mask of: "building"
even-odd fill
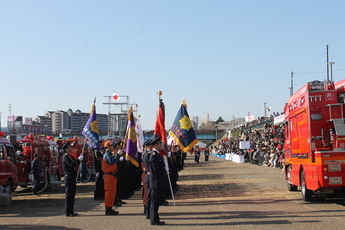
[[[193,128],[194,130],[198,130],[199,128],[199,120],[198,116],[193,116],[192,119]]]
[[[72,109],[67,110],[69,111],[65,111],[59,110],[51,114],[52,128],[52,134],[80,134],[82,131],[90,116],[90,114],[88,113],[84,113],[77,109],[74,113]],[[108,129],[108,115],[102,114],[96,114],[97,117],[98,131],[100,134],[107,133]]]
[[[23,123],[23,116],[9,116],[7,120],[8,134],[25,135],[30,133],[39,134],[54,135],[67,134],[76,135],[80,135],[84,127],[90,116],[90,113],[84,113],[79,110],[73,112],[72,108],[67,111],[60,110],[54,111],[50,111],[46,112],[44,116],[38,116],[33,119],[31,118],[25,118]],[[99,134],[107,134],[108,130],[108,115],[104,114],[97,114],[97,118],[98,130]]]

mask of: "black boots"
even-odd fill
[[[119,212],[114,210],[110,207],[106,207],[105,215],[115,215],[119,214]]]

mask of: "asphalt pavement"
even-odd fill
[[[76,217],[65,217],[64,212],[64,199],[63,186],[59,191],[43,193],[41,197],[32,197],[28,189],[19,189],[14,193],[12,206],[0,207],[0,229],[60,229],[152,229],[158,228],[173,229],[287,229],[344,229],[345,223],[345,213],[344,200],[335,200],[320,202],[302,202],[300,192],[288,192],[282,170],[267,167],[252,165],[248,163],[236,163],[214,156],[210,156],[210,162],[205,162],[201,156],[200,163],[195,163],[192,156],[188,156],[185,169],[180,172],[178,184],[180,185],[179,190],[175,195],[175,200],[169,200],[169,205],[160,207],[159,212],[162,220],[167,224],[163,226],[152,226],[143,214],[143,208],[140,189],[121,207],[115,209],[120,213],[115,216],[104,216],[104,206],[102,202],[93,200],[93,182],[78,184],[75,207],[75,211],[80,215]]]

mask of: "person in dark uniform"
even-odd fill
[[[162,149],[162,142],[160,137],[154,139],[151,143],[153,149],[149,161],[149,174],[150,172],[149,181],[149,185],[151,198],[150,207],[150,221],[151,225],[163,225],[166,223],[160,220],[158,212],[159,206],[161,202],[163,194],[163,190],[164,190],[167,171],[166,171],[163,158],[161,157],[159,153]]]
[[[31,163],[31,169],[33,176],[33,187],[32,185],[33,196],[39,196],[41,195],[36,192],[38,191],[40,184],[40,178],[42,171],[40,167],[39,159],[39,155],[40,154],[36,153],[32,156],[34,156],[34,160]]]
[[[209,161],[209,157],[210,153],[208,148],[206,148],[204,153],[205,157],[205,161]]]
[[[95,181],[94,196],[94,200],[103,200],[104,198],[104,183],[103,176],[104,174],[102,170],[102,164],[103,156],[105,149],[103,146],[103,143],[101,143],[101,151],[99,151],[95,150],[94,152],[93,161],[95,173]]]
[[[148,163],[151,151],[151,144],[150,144],[152,140],[150,139],[149,139],[144,142],[144,147],[145,149],[143,153],[142,154],[142,159],[141,163],[142,171],[142,181],[143,185],[142,196],[144,208],[144,214],[145,214],[147,219],[149,219],[149,207],[150,201],[148,183],[148,175],[149,177],[148,170]]]
[[[64,148],[65,154],[62,160],[63,167],[65,176],[64,175],[65,189],[66,198],[65,196],[66,217],[73,217],[78,215],[78,213],[74,212],[74,204],[76,189],[76,184],[77,172],[76,168],[84,158],[82,154],[77,158],[79,159],[75,159],[70,155],[73,151],[73,146],[68,142],[66,142],[62,147],[63,150]]]
[[[198,146],[195,146],[195,151],[194,152],[195,158],[195,162],[198,163],[199,163],[200,156],[201,154]]]

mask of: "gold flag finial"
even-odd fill
[[[182,101],[182,105],[186,107],[187,109],[187,105],[186,102],[188,101],[184,100]]]
[[[157,93],[160,97],[162,95],[162,91],[158,91]]]

